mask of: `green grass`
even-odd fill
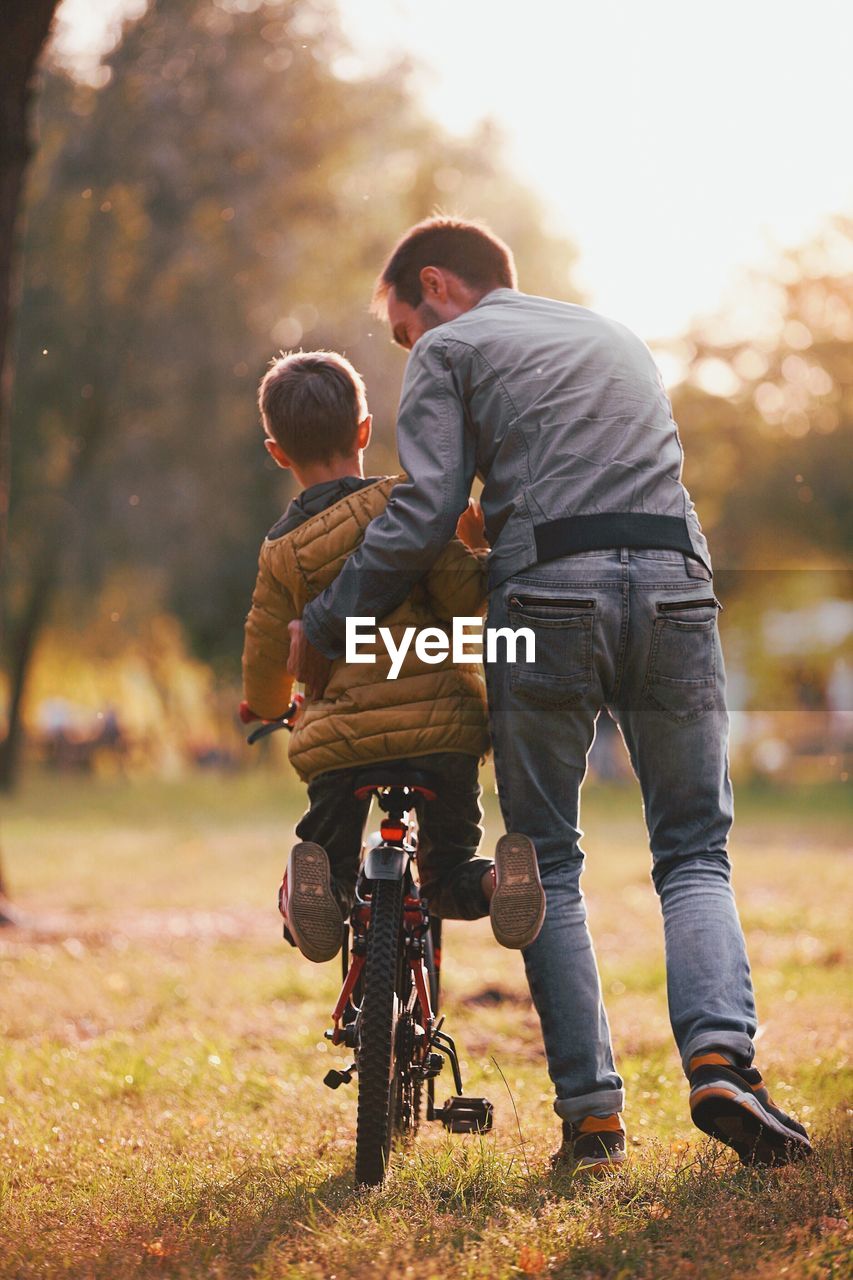
[[[0,1278],[114,1280],[149,1276],[268,1280],[386,1276],[575,1277],[840,1277],[850,1275],[849,1198],[849,866],[840,791],[741,793],[733,849],[736,885],[752,957],[761,1021],[759,1059],[778,1101],[794,1110],[815,1134],[817,1155],[808,1165],[771,1173],[749,1172],[689,1125],[684,1082],[667,1023],[659,917],[636,792],[590,788],[583,809],[588,866],[585,884],[619,1062],[627,1087],[631,1167],[618,1181],[586,1184],[550,1175],[546,1159],[558,1136],[537,1022],[528,1001],[520,957],[494,946],[486,924],[447,926],[445,979],[447,1024],[459,1041],[467,1089],[496,1103],[496,1130],[486,1138],[451,1138],[431,1126],[396,1156],[387,1187],[368,1193],[352,1187],[355,1088],[326,1091],[321,1078],[340,1055],[322,1040],[338,979],[337,966],[314,967],[282,944],[273,899],[302,798],[292,782],[262,770],[230,779],[202,777],[176,785],[34,780],[4,811],[3,849],[22,924],[0,935]],[[493,794],[486,795],[489,843],[500,830]]]

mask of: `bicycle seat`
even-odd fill
[[[365,769],[355,776],[353,789],[355,796],[360,799],[367,799],[376,791],[390,787],[404,787],[428,800],[436,799],[439,788],[439,781],[434,774],[402,764],[391,763]]]

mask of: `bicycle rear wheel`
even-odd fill
[[[358,1048],[358,1098],[356,1148],[356,1182],[366,1185],[382,1184],[387,1171],[397,1105],[396,1093],[399,1083],[395,1065],[395,1036],[398,1006],[397,988],[401,966],[402,880],[377,880],[374,886],[364,979],[360,1041]]]

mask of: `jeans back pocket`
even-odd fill
[[[579,701],[590,689],[593,679],[593,628],[595,600],[587,598],[565,597],[528,592],[511,594],[508,603],[509,622],[513,629],[529,628],[534,635],[535,651],[532,662],[526,659],[524,644],[518,645],[517,660],[511,667],[510,684],[512,690],[527,699],[545,706],[568,706]]]
[[[680,601],[670,600],[658,603],[643,693],[645,698],[675,722],[684,723],[697,719],[715,706],[717,692],[719,641],[717,625],[717,611],[721,607],[714,597]]]

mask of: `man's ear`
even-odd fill
[[[278,443],[269,437],[265,437],[265,447],[268,453],[279,467],[283,469],[291,469],[292,463]]]
[[[358,424],[356,439],[356,447],[358,451],[362,451],[368,447],[372,433],[372,414],[367,414],[365,418]]]
[[[443,272],[439,267],[427,266],[420,269],[419,278],[425,300],[446,302],[448,298],[447,283]]]

